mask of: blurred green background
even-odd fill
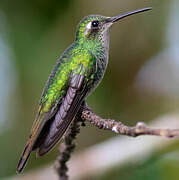
[[[179,109],[179,25],[178,19],[179,17],[179,1],[157,0],[146,1],[132,0],[97,0],[99,1],[92,0],[88,1],[80,0],[18,0],[14,1],[6,0],[0,0],[0,179],[10,176],[15,175],[15,168],[30,131],[31,126],[34,119],[38,101],[45,83],[52,68],[61,54],[74,40],[76,26],[81,18],[89,14],[100,14],[108,16],[112,16],[132,10],[145,7],[152,6],[154,10],[142,14],[133,16],[122,21],[115,25],[111,30],[111,36],[109,65],[103,81],[97,89],[88,99],[89,105],[100,115],[107,118],[114,118],[132,126],[138,121],[149,121],[156,117],[169,113],[177,113]],[[179,143],[175,143],[173,146],[162,153],[156,153],[142,164],[136,165],[129,165],[120,169],[116,168],[98,179],[118,179],[121,177],[126,180],[139,179],[167,180],[172,179],[179,179],[179,160],[177,157]],[[88,124],[82,129],[78,139],[78,144],[77,151],[107,139],[115,135],[111,132],[101,131]],[[36,159],[34,153],[32,154],[26,170],[38,167],[53,162],[59,152],[55,149],[45,157]],[[174,158],[165,158],[165,154],[174,152]],[[130,170],[130,174],[126,173]]]

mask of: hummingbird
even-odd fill
[[[83,18],[77,26],[75,42],[66,49],[57,62],[49,77],[40,99],[36,117],[28,140],[18,164],[17,168],[17,172],[21,173],[25,166],[32,151],[37,151],[37,156],[41,156],[49,152],[63,136],[72,122],[73,122],[82,105],[87,97],[99,84],[103,78],[108,63],[109,45],[109,30],[112,25],[125,17],[151,10],[151,7],[136,10],[112,17],[108,17],[100,15],[90,15]]]

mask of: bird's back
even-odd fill
[[[55,105],[56,104],[60,104],[61,99],[65,96],[66,91],[68,87],[68,83],[70,76],[73,71],[78,71],[78,68],[80,64],[82,64],[86,70],[85,69],[86,76],[88,76],[88,72],[92,69],[95,63],[96,63],[95,58],[88,50],[78,46],[78,45],[74,43],[65,51],[50,74],[49,78],[43,91],[39,105],[39,112],[41,113],[45,113],[51,110]]]

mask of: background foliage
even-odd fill
[[[111,16],[126,12],[135,9],[149,6],[153,7],[153,11],[131,17],[120,22],[111,29],[111,37],[109,66],[103,81],[97,89],[88,99],[89,103],[97,113],[105,117],[110,117],[115,119],[119,119],[127,124],[131,125],[138,121],[149,121],[154,118],[167,113],[174,113],[178,112],[179,102],[179,76],[178,72],[179,64],[179,40],[178,36],[179,24],[177,20],[179,16],[177,8],[179,4],[176,0],[171,1],[163,0],[140,1],[136,0],[117,1],[113,0],[100,0],[96,1],[72,0],[18,0],[14,1],[6,0],[0,0],[0,99],[0,179],[15,174],[15,168],[21,152],[27,139],[35,114],[35,110],[45,82],[51,70],[59,57],[66,47],[73,42],[75,34],[75,29],[77,24],[82,17],[89,14],[99,14]],[[162,153],[155,152],[152,157],[139,164],[130,164],[125,167],[121,168],[116,167],[98,179],[118,179],[121,177],[126,180],[137,179],[151,179],[158,180],[179,179],[179,174],[178,143],[175,144]],[[78,140],[78,151],[91,145],[105,140],[114,135],[113,133],[100,131],[88,124],[88,126],[82,129],[81,133]],[[36,159],[34,154],[32,155],[26,170],[27,171],[53,161],[57,154],[57,150],[55,149],[45,157]]]

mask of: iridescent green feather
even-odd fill
[[[90,73],[92,69],[97,66],[96,65],[97,57],[101,56],[101,55],[104,50],[101,43],[101,37],[100,39],[98,35],[98,38],[91,40],[84,37],[84,30],[87,24],[92,21],[92,20],[97,18],[103,20],[101,19],[106,18],[102,16],[98,17],[96,14],[95,16],[91,15],[92,16],[85,17],[83,21],[79,23],[76,34],[76,39],[74,43],[65,51],[57,63],[53,70],[43,91],[39,105],[37,116],[32,129],[32,132],[35,126],[38,128],[43,120],[45,119],[49,119],[53,114],[54,109],[58,103],[59,104],[61,103],[60,102],[63,98],[65,95],[68,88],[68,84],[70,76],[71,77],[72,72],[78,73],[78,69],[80,64],[82,64],[85,70],[84,73],[86,80],[97,77],[97,73],[99,73],[97,70],[92,75]],[[100,36],[100,31],[99,34]]]
[[[67,89],[68,85],[67,81],[68,83],[70,76],[71,72],[79,74],[77,73],[79,73],[78,67],[79,69],[79,64],[83,65],[83,66],[85,69],[84,75],[88,78],[89,75],[91,70],[96,62],[96,60],[94,57],[88,50],[79,48],[75,48],[70,50],[69,55],[73,54],[74,55],[67,59],[65,58],[63,59],[62,57],[60,65],[57,69],[55,66],[56,71],[53,75],[49,81],[52,84],[48,85],[47,83],[48,89],[43,92],[46,93],[42,95],[42,99],[40,103],[40,114],[47,112],[51,109],[58,99],[64,96],[65,94],[65,90]]]

